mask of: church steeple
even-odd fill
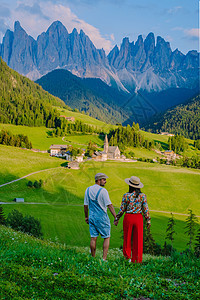
[[[104,142],[104,152],[108,153],[108,148],[109,146],[108,141],[107,134],[106,134]]]

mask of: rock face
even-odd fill
[[[157,92],[171,88],[187,88],[192,89],[197,87],[199,83],[198,69],[199,63],[199,53],[196,51],[191,51],[184,55],[177,49],[172,52],[169,43],[165,41],[162,37],[158,36],[156,41],[153,33],[149,33],[144,41],[141,34],[135,43],[129,41],[128,37],[123,39],[120,49],[116,46],[111,50],[107,57],[103,49],[96,49],[94,45],[89,38],[81,29],[79,34],[75,28],[70,35],[67,30],[60,21],[56,21],[44,32],[35,40],[24,31],[19,22],[15,22],[14,28],[14,32],[7,30],[0,48],[0,55],[7,64],[13,69],[33,80],[35,80],[55,69],[60,68],[66,69],[70,71],[75,75],[82,77],[100,78],[109,85],[117,86],[121,90],[132,92],[139,90],[143,90],[149,92]]]

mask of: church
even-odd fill
[[[107,134],[106,134],[104,142],[104,151],[107,155],[107,159],[119,159],[120,157],[120,151],[118,146],[109,146],[108,141]]]
[[[108,159],[119,159],[121,158],[120,153],[119,147],[117,146],[109,146],[107,134],[106,134],[104,142],[104,151],[95,151],[93,155],[92,156],[93,159],[101,161],[106,161]]]

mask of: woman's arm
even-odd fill
[[[146,217],[147,223],[147,227],[150,228],[151,224],[151,219],[148,206],[146,196],[144,193],[142,196],[142,211],[144,215],[145,219]]]
[[[126,210],[127,206],[127,196],[125,193],[122,198],[122,200],[120,208],[118,214],[117,214],[115,219],[114,221],[114,225],[118,226],[117,225],[119,221],[119,220],[123,214]]]

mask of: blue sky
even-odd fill
[[[153,32],[156,36],[161,36],[170,43],[172,50],[178,49],[185,54],[191,50],[199,50],[199,0],[193,0],[117,0],[35,0],[0,0],[0,42],[8,28],[13,31],[14,22],[18,20],[27,33],[35,38],[49,27],[53,21],[58,20],[62,22],[70,33],[76,27],[78,31],[81,29],[89,36],[97,48],[104,48],[107,54],[116,44],[120,46],[123,38],[128,37],[131,42],[137,40],[138,35],[142,34],[144,39],[149,32]]]

